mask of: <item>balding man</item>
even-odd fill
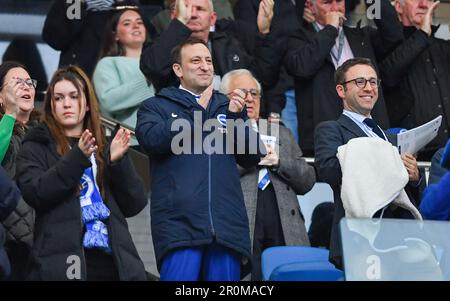
[[[419,159],[430,161],[433,155],[439,148],[444,146],[450,135],[450,86],[448,80],[450,72],[450,42],[434,37],[437,27],[432,25],[432,18],[433,12],[439,3],[431,0],[396,0],[395,7],[403,25],[404,41],[383,63],[381,70],[381,75],[386,88],[385,92],[391,126],[409,129],[419,126],[441,115],[443,119],[436,138],[419,152]]]

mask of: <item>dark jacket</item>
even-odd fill
[[[78,1],[66,3],[68,1],[55,0],[51,7],[44,24],[42,35],[43,40],[55,49],[61,51],[59,65],[59,67],[70,65],[70,64],[77,65],[83,69],[88,76],[92,75],[99,57],[101,47],[103,42],[106,23],[112,11],[99,11],[91,12],[87,11],[84,1]],[[79,18],[73,18],[72,20],[67,17],[68,12],[73,14],[76,3],[82,3]]]
[[[57,153],[55,143],[48,128],[44,123],[29,131],[25,138],[17,160],[17,179],[25,201],[36,210],[35,239],[32,251],[32,257],[28,279],[33,280],[67,280],[67,269],[72,255],[78,256],[81,262],[81,279],[86,280],[86,272],[84,250],[82,246],[83,226],[81,219],[80,201],[78,196],[80,179],[85,169],[92,165],[76,144],[67,154],[62,157]],[[107,221],[108,233],[112,249],[112,254],[119,276],[120,280],[145,280],[145,270],[131,238],[125,218],[133,216],[140,212],[145,206],[147,202],[142,182],[138,177],[130,160],[126,154],[119,162],[112,163],[108,160],[109,156],[109,146],[107,146],[105,159],[107,163],[104,182],[105,195],[104,202],[111,211],[111,215]]]
[[[381,70],[385,89],[386,102],[392,126],[410,129],[421,125],[441,115],[443,117],[441,126],[438,132],[438,136],[419,153],[422,160],[430,160],[432,155],[440,148],[444,146],[450,136],[450,87],[449,83],[450,77],[450,41],[435,38],[433,35],[437,28],[433,26],[433,33],[430,37],[424,32],[413,27],[404,27],[405,41],[393,51],[383,62]]]
[[[275,38],[278,52],[282,58],[287,50],[287,40],[290,35],[297,30],[300,25],[299,21],[303,18],[304,1],[297,0],[295,5],[291,0],[280,0],[274,2],[274,16],[272,20],[271,31],[271,35]],[[262,92],[264,97],[261,104],[261,115],[266,116],[271,112],[281,113],[285,105],[286,100],[284,92],[294,89],[294,82],[292,77],[286,71],[283,65],[281,68],[278,80],[275,85],[270,86]],[[246,26],[252,28],[254,32],[258,32],[257,21],[257,16],[259,8],[260,0],[238,1],[234,7],[234,11],[236,20],[241,20],[247,22]]]
[[[20,192],[16,185],[11,180],[5,170],[0,166],[0,222],[2,222],[15,208],[20,197]],[[4,248],[5,238],[5,233],[2,225],[0,225],[0,280],[2,280],[9,276],[11,268],[9,260]]]
[[[231,70],[243,68],[251,70],[258,79],[264,85],[273,85],[277,79],[276,71],[279,60],[271,35],[264,36],[258,35],[255,40],[255,46],[249,45],[245,45],[241,40],[243,36],[238,37],[225,28],[234,28],[230,21],[222,20],[216,25],[216,31],[209,34],[209,39],[212,46],[211,54],[212,54],[214,70],[215,74],[222,76]],[[154,43],[146,47],[143,51],[141,56],[140,65],[141,70],[144,74],[154,85],[158,91],[165,87],[178,85],[178,79],[172,71],[172,64],[170,57],[171,50],[177,45],[191,36],[192,31],[178,20],[174,18],[169,26]],[[249,51],[248,48],[256,50],[253,57]],[[220,24],[225,24],[223,29],[222,30]]]
[[[211,138],[209,134],[218,135],[215,145],[222,139],[224,149],[230,147],[235,148],[232,142],[244,142],[247,154],[251,134],[256,144],[260,137],[247,126],[231,128],[229,121],[240,118],[247,120],[245,110],[239,114],[228,112],[229,100],[222,94],[214,92],[206,111],[199,105],[191,94],[183,90],[171,87],[162,90],[157,95],[144,102],[138,112],[137,119],[136,134],[140,144],[149,154],[152,171],[151,196],[151,213],[152,235],[158,268],[160,268],[163,257],[170,251],[178,247],[206,245],[214,241],[237,252],[244,259],[250,259],[250,245],[248,221],[236,163],[246,166],[256,165],[262,155],[258,152],[253,155],[234,155],[229,153],[219,154],[215,152],[208,154]],[[199,135],[178,127],[180,121],[194,128],[194,114],[202,115],[202,124],[196,122],[197,126],[204,126],[207,119],[216,120],[219,114],[225,114],[227,119],[227,133],[234,133],[234,140],[227,144],[222,125],[216,124],[211,131],[205,129]],[[184,132],[188,136],[181,143],[190,145],[189,150],[195,150],[199,142],[203,142],[201,149],[191,154],[187,153],[175,154],[171,149],[171,143]],[[241,273],[248,272],[246,264]],[[248,260],[242,260],[244,265]]]
[[[318,176],[318,181],[324,182],[329,184],[333,190],[335,207],[330,243],[330,261],[334,263],[338,268],[342,268],[342,256],[341,241],[339,231],[339,222],[345,216],[345,212],[340,195],[341,195],[342,173],[340,164],[337,155],[337,150],[339,146],[347,144],[348,141],[354,138],[367,136],[363,130],[347,116],[341,115],[337,121],[328,121],[320,123],[315,130],[315,163]],[[386,218],[413,218],[409,212],[402,208],[396,208],[389,206],[390,210],[386,210],[382,216]],[[413,203],[418,204],[420,192],[418,187],[408,185],[405,189]],[[391,137],[386,134],[389,140]]]
[[[13,211],[2,223],[6,231],[8,243],[20,243],[31,247],[33,242],[34,222],[34,211],[21,197],[17,206]],[[2,165],[8,173],[11,179],[16,179],[16,166],[17,156],[20,150],[23,138],[24,138],[28,130],[38,125],[37,116],[32,115],[31,119],[25,127],[16,123],[9,147],[2,162]]]
[[[289,73],[294,76],[300,143],[301,148],[306,156],[313,156],[314,148],[313,134],[315,128],[321,121],[336,120],[342,112],[343,108],[342,101],[337,94],[334,79],[335,67],[331,58],[330,52],[336,41],[338,30],[331,25],[327,25],[317,33],[311,24],[304,24],[304,28],[297,31],[289,40],[288,51],[285,57],[284,63]],[[374,64],[383,59],[402,39],[401,25],[394,9],[388,0],[380,1],[382,20],[375,19],[378,30],[368,26],[352,28],[344,26],[344,32],[353,53],[354,57],[365,57],[371,59]],[[379,88],[379,99],[372,112],[372,116],[382,128],[389,128],[388,117],[382,91]]]

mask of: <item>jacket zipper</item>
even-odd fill
[[[211,191],[212,187],[211,170],[211,153],[209,148],[208,161],[208,206],[211,229],[211,232],[214,239],[216,235],[212,216],[212,204]],[[208,117],[210,116],[210,110],[211,108],[210,103],[205,111],[206,111],[207,118]],[[208,147],[210,147],[209,140],[209,134],[207,137],[208,145],[207,143]]]
[[[214,238],[215,236],[215,231],[212,216],[212,209],[211,190],[211,154],[209,154],[208,157],[208,187],[209,185],[208,194],[209,212],[209,213],[211,228],[212,234]]]

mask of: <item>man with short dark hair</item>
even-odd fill
[[[236,281],[247,273],[251,257],[248,221],[237,169],[236,162],[246,167],[256,165],[264,154],[256,150],[252,155],[250,149],[250,141],[259,142],[257,134],[243,121],[247,119],[243,92],[239,90],[233,91],[233,96],[229,100],[222,94],[213,91],[212,84],[214,69],[210,52],[202,40],[190,38],[174,49],[172,55],[175,59],[172,69],[180,81],[179,88],[171,87],[163,89],[155,96],[144,102],[138,112],[137,117],[136,135],[140,144],[150,155],[152,185],[151,208],[152,235],[158,267],[162,280],[182,281],[211,280],[219,281],[230,280]]]
[[[390,138],[374,121],[371,114],[379,95],[379,89],[380,81],[373,64],[368,58],[354,58],[343,63],[336,71],[335,76],[337,93],[342,100],[344,109],[341,115],[337,121],[326,121],[319,124],[315,131],[315,162],[318,174],[318,179],[329,184],[333,190],[334,194],[335,209],[330,244],[330,259],[338,268],[342,268],[342,259],[339,232],[339,222],[346,215],[341,198],[341,187],[343,174],[337,155],[339,147],[348,143],[351,139],[361,137],[372,137],[390,142]],[[406,154],[401,157],[407,171],[411,187],[415,200],[419,200],[418,184],[420,176],[416,160],[412,155]],[[397,208],[393,205],[389,205],[387,210],[382,213],[383,217],[411,217],[410,213],[401,208]]]
[[[284,63],[288,72],[294,77],[297,108],[300,145],[306,156],[312,156],[314,152],[314,143],[313,138],[314,128],[321,122],[338,118],[342,110],[342,103],[337,95],[333,81],[334,72],[345,61],[354,57],[368,57],[375,64],[385,58],[388,53],[402,41],[401,25],[392,6],[388,0],[380,0],[379,18],[374,19],[377,29],[368,26],[352,28],[343,25],[345,20],[345,0],[309,0],[307,5],[312,11],[316,21],[310,24],[305,22],[303,27],[296,31],[289,41],[288,50],[285,56]],[[381,91],[379,100],[373,109],[374,119],[382,126],[388,128],[389,126],[385,103]],[[369,7],[373,2],[367,1]]]

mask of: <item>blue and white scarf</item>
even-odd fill
[[[111,253],[111,249],[108,238],[108,231],[106,226],[103,222],[110,216],[110,211],[104,203],[101,196],[99,188],[96,181],[97,168],[95,156],[93,153],[90,158],[93,167],[86,168],[80,181],[82,188],[80,195],[80,201],[82,217],[82,222],[86,227],[86,231],[83,238],[83,246],[88,249],[93,248],[100,249],[108,253]]]

